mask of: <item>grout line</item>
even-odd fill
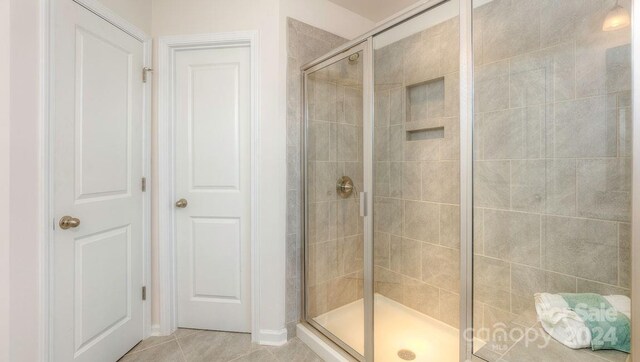
[[[251,350],[248,352],[244,354],[237,356],[227,362],[231,362],[239,360],[241,358],[249,356],[254,353],[259,351],[263,349],[264,348],[260,347],[254,350]]]
[[[183,361],[187,362],[186,354],[185,356],[184,350],[183,350],[178,338],[175,339],[175,340],[178,345],[178,346],[180,350]]]
[[[146,351],[153,348],[166,344],[175,340],[176,340],[175,336],[172,335],[174,338],[155,344],[152,345],[145,348],[141,349],[131,352],[131,351],[126,354],[127,355],[131,355]],[[139,342],[142,343],[143,341]]]
[[[266,348],[267,352],[273,356],[277,361],[281,361],[280,360],[275,354],[272,350],[271,348]],[[285,345],[291,342],[289,341],[287,341],[287,343]]]
[[[490,211],[509,212],[515,213],[524,214],[538,215],[548,217],[568,218],[580,220],[594,221],[614,223],[622,223],[629,224],[630,221],[621,220],[601,219],[593,218],[571,215],[567,215],[547,213],[533,212],[520,210],[516,210],[483,206],[477,206],[474,208],[479,208]]]

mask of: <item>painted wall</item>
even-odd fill
[[[8,0],[0,0],[0,126],[0,362],[9,360],[9,291],[9,224],[8,220],[9,214],[9,73],[9,39],[10,35],[9,20],[10,5]]]
[[[346,39],[352,39],[366,32],[374,27],[375,23],[369,19],[326,0],[307,0],[303,1],[295,0],[280,0],[281,16],[281,25],[282,29],[286,29],[286,18],[292,18]]]
[[[150,35],[152,22],[151,15],[152,0],[100,0],[100,2],[129,22],[133,24]]]
[[[10,340],[11,348],[9,360],[13,362],[32,361],[39,360],[37,344],[39,339],[40,324],[39,313],[39,260],[41,255],[38,242],[41,231],[39,213],[40,206],[39,187],[39,130],[38,126],[39,112],[38,105],[40,100],[39,85],[39,0],[10,0],[10,50],[11,78],[18,81],[10,82],[10,175],[11,191],[9,202],[11,212],[9,218],[10,228],[10,306],[16,306],[10,316]]]

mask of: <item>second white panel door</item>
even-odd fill
[[[178,281],[178,327],[245,332],[250,332],[250,196],[250,142],[251,92],[250,47],[232,47],[178,51],[175,58],[176,184],[177,277]]]

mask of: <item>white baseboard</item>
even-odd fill
[[[275,346],[281,346],[287,343],[287,330],[288,329],[284,328],[280,330],[260,330],[258,335],[257,342],[262,345]]]
[[[162,336],[162,334],[161,329],[159,324],[153,324],[151,327],[151,336]]]
[[[301,324],[297,324],[297,337],[304,343],[314,352],[325,361],[330,362],[349,362],[353,360],[348,359],[319,337],[315,333],[305,326]]]

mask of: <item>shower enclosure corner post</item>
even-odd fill
[[[364,319],[365,323],[364,346],[365,344],[364,355],[366,361],[374,361],[374,284],[374,239],[373,187],[374,163],[373,155],[374,133],[374,77],[373,38],[369,36],[364,44],[363,85],[363,135],[363,143],[364,201],[365,214],[364,223]]]
[[[639,217],[640,213],[640,164],[640,110],[640,76],[640,27],[637,20],[640,19],[640,4],[635,0],[632,4],[632,87],[632,108],[633,112],[632,125],[633,134],[632,138],[633,142],[632,153],[632,226],[631,254],[632,266],[631,275],[632,325],[632,361],[640,361],[640,356],[638,352],[634,352],[635,348],[640,348],[640,308],[640,225]]]
[[[473,32],[472,26],[473,8],[473,0],[460,0],[460,7],[460,141],[460,239],[461,243],[460,262],[460,273],[461,277],[460,290],[460,361],[471,361],[473,353],[473,237]]]
[[[300,191],[300,233],[301,239],[299,256],[301,261],[300,266],[300,288],[298,316],[300,321],[306,321],[306,293],[308,253],[306,244],[308,227],[306,216],[307,214],[308,200],[306,180],[308,175],[307,170],[307,120],[308,118],[307,109],[305,105],[307,93],[307,73],[301,70],[300,78],[301,82],[300,97],[301,123],[300,136]]]

